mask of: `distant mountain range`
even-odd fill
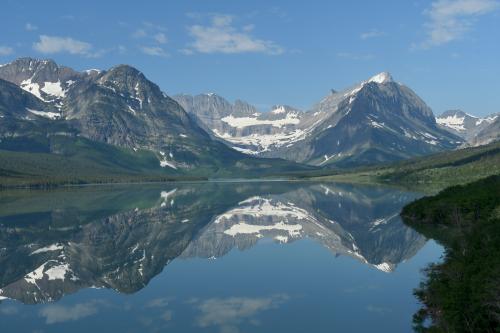
[[[208,175],[221,170],[267,171],[278,165],[293,169],[304,169],[293,163],[273,160],[263,161],[238,152],[211,138],[185,111],[179,104],[164,93],[135,68],[125,65],[116,66],[107,71],[92,70],[78,72],[66,67],[59,66],[52,61],[22,58],[0,67],[0,150],[39,152],[64,155],[66,149],[58,149],[53,143],[54,139],[63,136],[74,139],[84,138],[94,142],[126,149],[130,153],[147,150],[157,157],[157,166],[163,168],[166,174],[199,173]],[[72,144],[71,149],[78,150],[77,144]]]
[[[460,110],[450,110],[445,112],[436,118],[437,123],[454,134],[458,135],[465,139],[468,145],[477,146],[486,144],[500,140],[500,119],[499,114],[493,114],[482,118],[471,115]]]
[[[318,166],[332,165],[343,166],[366,164],[398,160],[455,148],[464,142],[461,137],[438,126],[431,110],[411,89],[394,81],[389,73],[380,73],[374,77],[341,91],[332,91],[309,111],[303,112],[288,106],[275,106],[269,113],[261,113],[245,102],[236,101],[234,105],[217,95],[209,94],[193,96],[179,95],[173,97],[191,114],[196,118],[199,124],[233,148],[249,154],[265,157],[278,157]]]
[[[51,60],[21,58],[0,67],[0,154],[6,155],[10,165],[0,164],[0,176],[20,178],[35,175],[37,179],[50,178],[46,170],[52,170],[54,165],[67,165],[70,170],[57,173],[81,174],[78,165],[92,165],[92,169],[107,170],[108,175],[119,169],[121,173],[142,174],[154,173],[159,175],[244,176],[275,175],[285,171],[302,171],[317,167],[333,166],[344,167],[394,161],[456,148],[471,140],[477,145],[498,139],[498,118],[465,119],[463,132],[457,121],[462,115],[448,113],[436,119],[430,109],[411,89],[393,80],[389,73],[381,73],[342,91],[332,91],[308,111],[304,112],[287,105],[276,105],[268,112],[260,112],[254,106],[239,100],[233,104],[215,94],[168,96],[136,69],[127,65],[119,65],[105,71],[93,69],[80,72],[57,64]],[[37,170],[15,167],[21,165],[31,165],[35,154],[45,154],[35,159],[46,163]],[[109,160],[103,159],[104,151],[109,152]],[[83,155],[81,145],[86,147]]]

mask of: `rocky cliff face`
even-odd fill
[[[463,140],[459,137],[439,127],[430,108],[409,88],[394,81],[389,73],[381,73],[352,87],[339,92],[333,91],[306,113],[289,107],[277,107],[266,114],[234,111],[230,103],[222,102],[203,104],[196,99],[210,101],[209,97],[179,97],[180,103],[186,103],[190,113],[203,115],[197,119],[216,136],[245,153],[268,157],[278,157],[314,165],[324,165],[333,164],[343,166],[365,164],[403,159],[457,147]]]
[[[48,136],[56,125],[64,128],[56,131],[84,137],[91,140],[134,150],[145,149],[155,153],[161,166],[168,169],[189,171],[206,168],[218,170],[222,167],[236,167],[239,162],[244,168],[248,160],[247,157],[211,138],[185,111],[177,102],[162,92],[159,87],[150,81],[138,69],[125,65],[120,65],[105,71],[93,70],[78,72],[66,67],[59,66],[52,61],[23,58],[0,67],[0,75],[2,90],[0,105],[4,117],[9,117],[9,127],[2,123],[4,137],[34,136],[33,128],[37,128],[39,136]],[[8,85],[6,80],[18,86]]]
[[[495,121],[498,117],[498,115],[494,114],[484,117],[477,117],[460,110],[448,110],[436,118],[436,122],[442,127],[457,135],[459,135],[467,141],[473,140],[476,135]]]
[[[437,123],[443,128],[453,133],[462,137],[465,141],[464,146],[477,146],[486,144],[500,140],[500,118],[498,114],[494,114],[484,117],[477,117],[464,112],[460,110],[449,110],[436,118]]]
[[[269,112],[260,112],[253,106],[245,102],[238,100],[232,104],[223,98],[215,94],[204,94],[193,96],[183,94],[172,97],[179,102],[188,113],[192,114],[199,124],[216,138],[228,143],[232,147],[243,152],[256,155],[267,150],[278,142],[265,141],[274,137],[279,137],[284,133],[294,130],[299,123],[303,113],[293,107],[285,105],[279,105],[273,106]]]
[[[482,128],[472,137],[468,140],[468,144],[474,146],[484,145],[487,144],[498,141],[500,140],[500,116],[494,115],[492,121]]]

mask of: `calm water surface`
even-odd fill
[[[0,332],[411,332],[411,316],[419,307],[412,293],[422,278],[420,270],[428,264],[439,260],[443,248],[403,225],[398,215],[400,208],[420,195],[386,188],[330,183],[209,183],[94,187],[49,191],[0,191]]]

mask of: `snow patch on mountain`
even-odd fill
[[[63,249],[63,245],[59,243],[55,243],[57,244],[52,244],[48,246],[40,248],[34,251],[30,254],[30,256],[36,254],[48,252],[61,250]]]
[[[250,200],[244,201],[241,206],[233,209],[217,217],[213,222],[217,224],[225,220],[231,219],[240,215],[249,215],[258,218],[265,216],[277,217],[286,219],[293,218],[300,220],[311,219],[310,215],[307,211],[296,206],[290,203],[285,205],[281,202],[273,202],[269,199],[259,197],[255,197]]]
[[[374,82],[379,84],[383,84],[388,82],[392,82],[393,80],[391,75],[387,72],[382,72],[372,77],[367,81],[370,82]]]
[[[464,123],[465,117],[461,117],[456,115],[451,115],[453,116],[444,117],[440,118],[440,117],[436,118],[436,122],[440,125],[448,127],[460,132],[461,131],[465,131]]]
[[[386,262],[383,262],[383,263],[375,265],[372,265],[376,268],[381,271],[388,273],[392,272],[394,269],[394,265]]]
[[[35,83],[30,80],[32,79],[25,79],[27,80],[23,80],[20,84],[20,87],[24,90],[34,95],[40,99],[43,100],[43,99],[40,92],[40,87],[38,83]]]
[[[279,114],[286,113],[286,108],[283,106],[276,106],[273,110],[269,111],[273,114]]]
[[[475,124],[476,126],[480,125],[484,122],[488,123],[489,124],[493,123],[498,117],[498,115],[494,115],[496,116],[485,117],[487,118],[481,118],[477,120]]]
[[[275,224],[271,225],[253,225],[242,222],[231,226],[230,229],[224,231],[224,233],[233,237],[239,234],[259,234],[263,231],[268,230],[280,230],[288,232],[291,237],[295,237],[299,235],[303,227],[299,224],[288,224],[284,222],[279,222]]]
[[[61,114],[60,113],[44,111],[39,111],[26,108],[27,111],[38,116],[54,120],[60,118],[61,116]]]
[[[249,126],[262,125],[269,125],[280,128],[286,125],[297,125],[300,121],[299,117],[294,113],[288,113],[285,118],[278,119],[274,120],[268,119],[259,119],[256,117],[235,117],[232,115],[226,116],[220,120],[224,122],[233,127],[241,129]]]
[[[99,74],[103,71],[102,70],[96,69],[86,69],[88,70],[84,70],[84,74],[85,72],[88,75],[95,74]]]
[[[160,166],[163,167],[169,167],[175,169],[177,169],[177,166],[171,161],[169,161],[165,158],[160,160]]]
[[[56,82],[45,82],[43,87],[40,89],[44,92],[49,95],[54,96],[60,98],[64,98],[65,96],[66,91],[62,88],[60,80]]]

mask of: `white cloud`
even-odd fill
[[[472,26],[475,18],[493,11],[499,7],[499,2],[495,0],[436,0],[431,4],[430,8],[424,12],[428,19],[425,25],[427,37],[419,46],[425,48],[442,45],[461,38]]]
[[[141,46],[140,49],[143,53],[148,55],[153,56],[167,57],[168,55],[168,53],[162,48],[158,46]]]
[[[118,45],[117,48],[118,53],[121,54],[125,54],[127,52],[127,48],[123,45]]]
[[[34,31],[38,30],[38,27],[35,25],[29,22],[25,24],[25,30],[30,31]]]
[[[168,39],[165,33],[159,32],[161,33],[156,33],[154,36],[154,38],[158,43],[163,44],[167,43]]]
[[[1,46],[0,44],[0,56],[4,56],[12,54],[14,51],[15,50],[11,47],[5,46]]]
[[[148,308],[164,307],[168,306],[171,299],[169,298],[155,298],[146,303],[145,307]]]
[[[172,320],[173,314],[174,313],[170,310],[166,310],[161,316],[162,319],[166,321],[168,321]]]
[[[40,316],[45,318],[47,324],[51,324],[70,321],[74,321],[83,318],[97,314],[99,305],[103,302],[95,301],[89,302],[76,304],[72,306],[53,305],[49,305],[41,309],[39,313]]]
[[[220,326],[227,329],[231,328],[234,330],[237,325],[244,322],[255,323],[254,317],[260,312],[276,308],[288,300],[290,296],[284,295],[274,295],[269,297],[251,298],[243,297],[213,298],[202,301],[198,300],[194,300],[190,303],[198,303],[197,308],[201,313],[197,320],[197,324],[201,327]]]
[[[168,38],[165,32],[166,28],[160,25],[157,25],[150,22],[143,22],[141,27],[135,30],[131,35],[133,38],[140,39],[146,38],[156,42],[160,44],[164,44],[168,42]]]
[[[0,314],[5,315],[15,315],[19,313],[19,308],[13,305],[2,305],[0,308]]]
[[[142,38],[147,36],[147,34],[145,30],[141,28],[142,29],[138,29],[132,33],[132,37],[137,38]]]
[[[284,52],[283,48],[272,41],[259,39],[252,36],[250,32],[254,29],[254,25],[247,25],[240,29],[233,26],[234,17],[229,15],[212,15],[210,25],[193,25],[188,28],[189,33],[195,40],[185,49],[181,51],[187,53],[191,52],[210,53],[224,53],[229,54],[254,52],[252,53],[280,54]]]
[[[371,30],[360,34],[360,38],[364,40],[372,38],[380,37],[384,35],[385,35],[385,33],[376,29],[373,29]]]
[[[167,57],[169,55],[162,46],[168,42],[168,38],[165,32],[166,28],[160,25],[157,25],[150,22],[143,22],[141,27],[134,31],[131,36],[136,39],[142,39],[153,45],[147,46],[142,45],[138,47],[141,52],[148,55],[153,56]]]
[[[77,40],[70,37],[63,37],[42,35],[40,37],[40,41],[33,44],[33,48],[37,51],[45,54],[62,53],[68,53],[72,54],[81,55],[92,56],[91,49],[92,51],[92,45],[89,43]]]

